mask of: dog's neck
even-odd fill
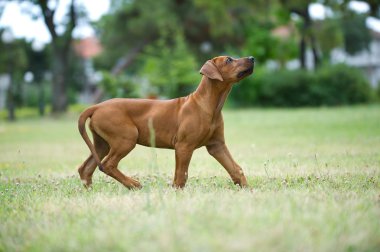
[[[214,116],[220,113],[222,109],[226,99],[232,88],[233,83],[222,83],[217,80],[213,80],[205,76],[203,76],[201,81],[196,91],[192,94],[196,100],[197,103],[201,106],[203,110],[210,114]]]

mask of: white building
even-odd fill
[[[0,74],[0,109],[4,109],[6,106],[6,102],[7,92],[10,82],[10,76],[7,74]]]
[[[344,63],[353,67],[361,69],[366,77],[369,81],[372,87],[378,87],[380,84],[380,32],[371,31],[372,35],[372,40],[369,46],[369,50],[364,50],[354,55],[350,55],[345,52],[343,48],[339,48],[335,49],[331,52],[331,63],[335,64],[340,63]]]

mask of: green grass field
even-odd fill
[[[286,110],[268,109],[224,111],[227,144],[236,160],[243,168],[248,178],[250,189],[241,189],[233,185],[224,169],[208,155],[204,148],[197,150],[192,159],[187,187],[183,190],[174,190],[169,186],[174,172],[174,152],[170,150],[155,150],[139,146],[121,162],[121,169],[127,174],[137,178],[143,183],[143,190],[130,191],[97,170],[92,189],[87,190],[82,187],[76,168],[88,156],[89,151],[77,131],[76,114],[60,119],[28,119],[13,123],[0,122],[0,251],[254,251],[380,251],[380,106],[352,107]]]

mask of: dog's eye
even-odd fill
[[[226,59],[226,63],[230,63],[234,60],[230,57],[229,57]]]

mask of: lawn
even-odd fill
[[[227,144],[236,160],[242,167],[247,175],[250,188],[241,189],[233,185],[222,167],[208,155],[204,148],[196,151],[190,166],[188,184],[184,190],[175,190],[169,186],[174,172],[174,153],[170,150],[160,150],[138,147],[121,162],[121,170],[127,174],[137,178],[143,183],[143,190],[130,191],[97,170],[95,174],[93,187],[88,191],[82,187],[76,168],[88,156],[89,151],[77,131],[76,115],[69,115],[60,119],[26,119],[13,123],[0,122],[0,251],[254,251],[380,251],[380,106],[351,107],[304,109],[268,109],[228,110],[224,111]]]

